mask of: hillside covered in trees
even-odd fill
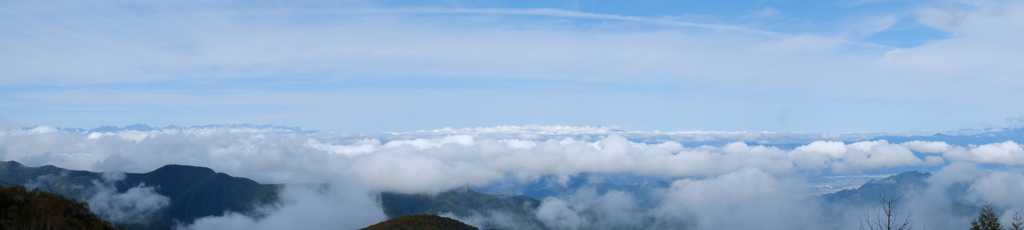
[[[4,187],[0,186],[0,229],[29,229],[52,230],[112,230],[117,229],[91,212],[87,204],[58,195],[37,190],[28,190],[23,186],[16,186]]]
[[[478,228],[468,225],[457,220],[445,217],[441,217],[436,215],[411,215],[392,219],[375,224],[362,229],[363,230],[478,230]]]

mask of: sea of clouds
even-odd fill
[[[379,192],[435,194],[458,188],[487,186],[497,183],[532,183],[548,177],[561,184],[583,174],[625,174],[669,180],[669,187],[652,188],[656,203],[642,207],[634,194],[614,190],[601,192],[586,185],[566,194],[544,198],[534,214],[546,227],[556,229],[592,229],[640,226],[671,228],[687,226],[699,229],[826,228],[854,229],[870,207],[852,207],[841,213],[824,213],[808,191],[810,175],[857,175],[866,170],[915,167],[939,168],[928,180],[931,186],[906,197],[907,205],[900,210],[915,211],[914,220],[930,229],[956,229],[970,221],[943,208],[955,202],[970,204],[995,204],[1007,212],[1024,206],[1024,176],[1013,167],[1024,163],[1024,148],[1013,141],[961,146],[941,142],[917,141],[894,143],[884,140],[861,141],[879,134],[812,134],[728,132],[683,132],[671,133],[631,132],[599,127],[529,126],[366,134],[323,132],[300,132],[285,129],[218,126],[155,129],[149,131],[123,130],[108,132],[71,131],[45,126],[26,128],[9,125],[0,130],[0,158],[33,166],[51,165],[77,170],[144,173],[168,164],[196,165],[263,183],[331,183],[328,189],[290,185],[285,188],[281,204],[262,208],[263,217],[257,218],[235,213],[201,219],[182,229],[276,229],[289,223],[305,223],[310,228],[331,226],[355,229],[386,219],[376,197]],[[113,174],[96,183],[95,195],[87,201],[109,219],[122,222],[166,205],[166,197],[154,196],[153,188],[140,186],[120,195],[103,185],[119,178]],[[502,213],[479,213],[469,216],[451,216],[473,224],[514,228],[518,225]],[[969,186],[963,200],[950,200],[947,189],[963,185]],[[805,142],[790,149],[760,143]],[[721,145],[698,145],[702,139],[723,141]]]

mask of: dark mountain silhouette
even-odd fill
[[[251,213],[257,206],[276,202],[280,185],[263,185],[249,179],[228,176],[227,174],[217,173],[208,168],[176,165],[169,165],[147,173],[125,173],[125,178],[115,183],[116,189],[121,193],[140,185],[155,187],[156,193],[170,198],[170,203],[149,220],[140,223],[123,225],[129,229],[171,229],[174,223],[190,224],[200,217],[221,215],[226,212]],[[13,161],[0,163],[0,184],[6,186],[25,185],[66,197],[83,200],[87,199],[90,194],[88,188],[92,187],[94,181],[103,181],[103,173],[63,169],[53,166],[29,167]]]
[[[38,188],[42,191],[53,193],[67,197],[81,199],[84,191],[79,186],[91,184],[91,181],[102,179],[102,174],[93,172],[62,169],[54,166],[28,167],[14,161],[7,161],[0,163],[0,185],[6,186],[10,186],[30,184],[34,187]]]
[[[392,219],[375,224],[362,229],[363,230],[478,230],[478,228],[471,226],[454,219],[432,215],[411,215]]]
[[[140,223],[122,225],[128,229],[171,229],[175,223],[189,224],[202,217],[223,215],[227,211],[255,215],[254,209],[262,205],[278,202],[278,194],[283,185],[260,184],[247,178],[233,177],[223,173],[218,173],[209,168],[179,165],[168,165],[147,173],[126,173],[123,179],[112,184],[122,193],[140,185],[156,188],[155,192],[170,199],[170,204],[151,217],[153,219]],[[467,188],[461,188],[432,196],[421,194],[404,194],[384,192],[380,194],[382,205],[389,218],[395,218],[413,215],[449,213],[460,216],[498,212],[508,214],[516,221],[527,226],[541,226],[540,222],[533,217],[533,212],[540,204],[540,200],[518,195],[505,195],[480,193]],[[45,192],[50,192],[66,197],[84,200],[90,195],[88,188],[92,187],[94,181],[103,181],[103,174],[96,172],[70,170],[52,166],[28,167],[14,161],[0,162],[0,184],[5,186],[24,185],[33,187]]]
[[[142,174],[126,174],[125,179],[117,183],[118,190],[122,192],[143,183],[148,186],[158,186],[158,193],[171,199],[169,206],[161,214],[157,219],[164,221],[180,220],[189,223],[199,218],[214,215],[221,215],[226,211],[246,213],[263,204],[268,204],[277,201],[277,191],[280,185],[263,185],[247,178],[233,177],[223,173],[217,173],[208,168],[191,166],[175,165],[167,165],[151,172]]]

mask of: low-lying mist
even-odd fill
[[[148,172],[168,163],[201,166],[266,184],[286,184],[279,203],[259,208],[259,213],[225,213],[178,226],[183,229],[278,229],[300,226],[304,228],[357,229],[386,219],[379,197],[381,192],[434,195],[455,189],[472,188],[522,195],[527,185],[547,183],[565,188],[545,197],[535,197],[540,203],[531,215],[546,229],[856,229],[878,207],[878,203],[834,203],[821,200],[815,186],[825,176],[849,175],[896,170],[920,170],[933,172],[922,188],[908,188],[900,194],[895,214],[909,217],[916,229],[965,229],[973,217],[970,208],[992,203],[1003,217],[1024,206],[1024,177],[1017,166],[1024,163],[1024,148],[1012,141],[962,146],[944,142],[926,141],[892,142],[867,138],[860,140],[825,138],[809,142],[804,135],[789,143],[804,142],[790,147],[774,145],[792,134],[758,134],[753,140],[734,133],[702,133],[703,139],[723,141],[723,145],[700,145],[685,141],[655,141],[634,139],[637,135],[616,132],[597,134],[576,133],[529,135],[521,133],[506,135],[471,133],[460,135],[441,135],[426,133],[379,135],[220,127],[163,129],[149,131],[75,132],[42,126],[29,129],[0,129],[0,157],[33,166],[50,165],[71,169],[110,172]],[[98,180],[96,193],[105,195],[88,201],[95,210],[125,210],[144,213],[166,201],[146,196],[151,188],[140,187],[125,194],[109,194]],[[440,213],[474,225],[513,229],[530,227],[505,213],[486,212],[463,215]],[[601,178],[613,175],[629,175],[635,183],[653,183],[640,191],[611,186]],[[146,197],[151,203],[125,207],[124,199]],[[132,217],[133,213],[110,212],[113,219]]]

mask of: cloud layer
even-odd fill
[[[103,176],[103,181],[93,181],[92,186],[88,192],[89,196],[85,200],[89,205],[90,210],[105,220],[115,224],[122,224],[139,223],[153,217],[155,213],[169,204],[170,198],[157,194],[154,187],[148,187],[144,183],[129,189],[123,193],[119,193],[114,185],[115,182],[120,181],[124,179],[124,173],[109,172],[105,172]]]
[[[494,139],[470,135],[426,136],[425,138],[395,139],[384,141],[359,135],[324,133],[277,133],[251,129],[211,128],[192,128],[77,134],[42,126],[26,130],[6,130],[1,134],[6,160],[15,160],[31,165],[50,164],[80,170],[145,172],[170,163],[203,166],[266,183],[303,183],[354,179],[370,190],[412,193],[436,193],[463,186],[482,186],[509,179],[525,182],[552,175],[562,182],[582,173],[621,173],[668,178],[717,176],[747,169],[756,169],[772,175],[784,175],[803,170],[823,170],[840,173],[854,173],[866,170],[911,166],[944,164],[946,158],[959,161],[1016,163],[1002,158],[1019,155],[1020,146],[1012,142],[963,147],[917,142],[894,144],[884,140],[855,142],[817,141],[791,149],[735,142],[719,146],[687,146],[675,141],[644,143],[631,141],[616,132],[600,136],[578,136],[589,140],[566,137],[559,139]],[[943,155],[915,154],[912,150],[927,152],[943,150]]]
[[[257,218],[237,213],[226,213],[222,216],[213,216],[199,219],[190,225],[177,227],[177,229],[188,230],[245,229],[267,230],[280,229],[359,229],[386,220],[386,216],[374,197],[353,187],[338,187],[345,184],[334,184],[326,187],[293,185],[289,185],[285,187],[280,195],[284,201],[280,204],[264,207],[258,211],[261,217]]]
[[[535,132],[421,132],[378,134],[362,134],[317,132],[307,133],[276,129],[217,127],[181,128],[100,133],[79,133],[42,126],[29,129],[5,129],[0,132],[3,160],[14,160],[33,166],[50,164],[79,170],[145,172],[170,163],[203,166],[233,175],[251,178],[262,183],[330,183],[327,187],[287,186],[283,203],[262,208],[263,219],[234,213],[203,219],[183,228],[202,229],[236,227],[273,229],[283,223],[306,218],[310,224],[345,224],[353,228],[385,218],[373,194],[378,192],[421,193],[433,194],[466,186],[486,186],[498,183],[532,183],[544,179],[563,184],[582,174],[631,175],[668,180],[668,187],[654,188],[652,202],[643,204],[635,193],[584,186],[567,194],[544,198],[535,215],[545,226],[556,229],[595,228],[621,226],[690,226],[700,228],[746,229],[757,226],[784,228],[815,228],[836,226],[815,222],[820,219],[813,203],[800,202],[811,194],[807,176],[818,174],[857,174],[866,170],[944,166],[931,181],[934,187],[945,188],[964,182],[972,183],[962,203],[996,202],[1015,208],[1022,203],[1008,195],[1020,190],[1019,173],[978,171],[976,164],[1020,165],[1021,145],[1011,141],[981,145],[958,146],[942,142],[913,141],[894,144],[884,140],[843,142],[830,140],[813,141],[790,149],[735,141],[719,146],[690,146],[674,141],[637,142],[626,139],[630,132],[569,132],[558,134]],[[153,188],[140,186],[122,194],[110,193],[102,181],[96,183],[95,209],[110,220],[127,221],[139,213],[150,213],[166,204],[166,198],[153,196]],[[479,213],[469,216],[453,216],[471,223],[515,227],[503,213]],[[920,199],[948,199],[944,189],[921,191]],[[349,213],[350,219],[336,219],[323,213]],[[728,216],[738,216],[753,222],[732,222]],[[799,215],[799,221],[781,221]],[[852,216],[847,224],[857,222]],[[791,210],[784,214],[775,210]],[[108,180],[116,181],[115,173]]]

